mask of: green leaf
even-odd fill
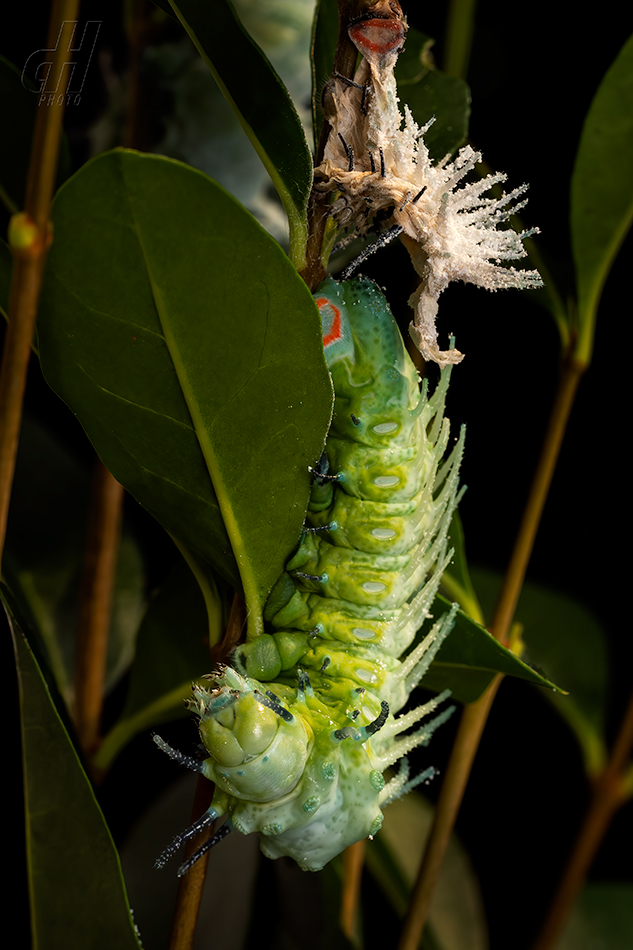
[[[130,673],[130,680],[126,703],[120,718],[104,739],[93,760],[94,767],[105,772],[127,743],[141,731],[188,714],[183,701],[190,697],[192,682],[211,670],[209,636],[219,640],[224,624],[221,598],[214,584],[217,611],[209,617],[206,604],[196,580],[184,561],[180,560],[151,603],[140,627],[134,661]]]
[[[523,628],[522,637],[525,647],[524,659],[543,669],[570,695],[548,692],[547,697],[574,732],[583,752],[585,767],[590,776],[599,772],[606,762],[607,749],[605,739],[606,706],[608,695],[608,653],[606,633],[597,620],[583,605],[562,594],[529,582],[524,585],[517,609],[516,618]],[[502,579],[499,575],[480,569],[473,569],[473,579],[482,599],[493,605]]]
[[[433,161],[438,162],[448,154],[456,151],[464,142],[468,134],[468,125],[470,114],[470,91],[468,85],[461,79],[444,74],[435,68],[428,48],[435,42],[411,26],[407,34],[405,48],[399,56],[395,71],[401,107],[408,105],[416,122],[422,127],[434,116],[435,120],[423,138]]]
[[[385,820],[379,833],[367,848],[367,866],[399,915],[404,916],[433,818],[433,807],[418,794],[413,792],[385,807]],[[488,941],[486,921],[482,897],[476,875],[465,851],[454,834],[450,840],[437,883],[437,889],[430,909],[428,926],[431,933],[433,947],[443,950],[488,950]]]
[[[584,124],[571,184],[571,234],[576,272],[578,303],[578,337],[575,356],[586,365],[591,361],[595,326],[601,292],[613,262],[633,219],[633,35],[626,43],[604,78],[593,100]]]
[[[86,950],[139,949],[141,945],[135,931],[116,849],[94,794],[34,657],[21,631],[11,623],[18,669],[22,723],[27,849],[33,947],[37,950]]]
[[[73,701],[77,635],[79,619],[79,591],[81,585],[90,502],[90,474],[41,426],[27,415],[23,421],[7,531],[4,568],[8,583],[24,615],[28,616],[40,637],[58,688],[69,708]],[[117,562],[106,667],[105,689],[110,691],[126,671],[132,661],[138,627],[145,605],[145,578],[140,552],[124,521]]]
[[[557,950],[596,950],[601,947],[610,950],[629,950],[633,943],[633,883],[592,883],[585,886],[580,897],[575,906],[561,940],[557,945]]]
[[[554,683],[528,665],[513,653],[504,647],[486,630],[461,611],[457,611],[454,628],[443,643],[422,682],[423,687],[438,692],[450,688],[453,698],[463,702],[472,702],[479,697],[497,673],[518,677],[534,684],[553,690],[560,689]],[[450,603],[439,595],[434,602],[434,617],[439,617],[442,609],[449,610]],[[416,642],[428,632],[426,625],[417,635]]]
[[[107,467],[180,543],[238,587],[238,564],[252,632],[261,629],[261,607],[299,537],[310,489],[308,466],[320,456],[331,412],[332,390],[322,351],[320,319],[312,297],[279,247],[238,203],[206,176],[172,160],[117,150],[91,161],[61,190],[53,208],[56,238],[50,252],[42,299],[39,325],[42,369],[49,383],[76,413]]]
[[[171,5],[208,66],[273,181],[288,217],[290,229],[290,256],[297,269],[304,267],[307,236],[306,208],[312,182],[312,160],[300,120],[286,89],[265,55],[244,29],[229,0],[214,0],[213,5],[206,0],[172,0]]]

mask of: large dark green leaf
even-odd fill
[[[421,127],[433,117],[436,119],[423,138],[433,160],[437,162],[460,147],[467,137],[470,112],[470,89],[462,79],[444,74],[435,68],[429,49],[433,41],[414,28],[410,28],[407,34],[405,49],[399,56],[395,71],[401,106],[408,105],[415,120]]]
[[[614,259],[633,219],[633,35],[626,43],[601,83],[586,118],[576,159],[571,188],[571,231],[577,283],[579,336],[576,351],[578,358],[586,364],[591,360],[596,316],[602,289]]]
[[[98,804],[34,657],[21,632],[14,623],[12,627],[19,676],[22,723],[27,849],[33,944],[35,950],[84,950],[89,947],[93,950],[139,950],[140,946],[131,916],[117,852]]]
[[[261,606],[299,536],[310,488],[307,466],[320,456],[331,411],[331,382],[323,359],[319,314],[308,291],[278,246],[239,204],[206,176],[174,161],[118,150],[89,162],[60,192],[53,209],[56,238],[49,256],[39,323],[42,366],[47,380],[78,416],[108,468],[175,538],[237,586],[240,576],[253,629],[259,629]]]
[[[556,690],[557,686],[543,675],[532,668],[509,650],[504,647],[486,630],[461,611],[457,612],[454,628],[443,643],[422,682],[423,686],[437,692],[450,688],[453,697],[462,702],[471,702],[478,698],[497,673],[515,676],[537,685]],[[434,616],[439,617],[443,609],[448,610],[451,604],[439,595],[434,602]],[[420,639],[429,630],[426,626],[417,634]]]
[[[244,29],[229,0],[171,0],[171,5],[206,62],[267,170],[278,192],[288,217],[290,228],[290,256],[298,270],[304,265],[307,234],[306,209],[312,181],[312,159],[299,118],[286,89],[265,55]]]

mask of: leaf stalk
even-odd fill
[[[340,923],[343,932],[350,942],[354,942],[358,929],[358,908],[360,897],[362,873],[366,849],[366,840],[362,839],[344,850],[343,855],[343,884],[341,904]]]
[[[208,850],[180,880],[172,926],[169,950],[191,950],[193,942],[210,853]],[[200,774],[197,782],[191,816],[192,823],[202,816],[211,803],[214,785]],[[189,841],[185,849],[184,860],[189,859],[211,836],[214,825],[211,825]]]
[[[124,489],[97,458],[93,480],[90,516],[84,562],[84,571],[80,602],[79,624],[75,670],[75,723],[81,747],[88,756],[94,751],[99,741],[104,695],[107,651],[112,611],[112,604],[121,529]]]

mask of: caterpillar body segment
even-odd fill
[[[200,736],[208,754],[199,769],[217,785],[211,808],[214,814],[229,814],[234,828],[243,833],[259,832],[262,851],[271,858],[289,854],[303,869],[318,870],[349,844],[376,833],[382,823],[382,806],[431,776],[431,769],[410,780],[405,757],[414,747],[427,744],[432,733],[453,712],[450,706],[422,725],[447,694],[397,717],[453,625],[455,608],[437,621],[423,640],[411,646],[430,609],[449,557],[447,530],[458,499],[458,474],[464,439],[463,430],[452,448],[444,407],[450,369],[445,369],[431,398],[422,386],[382,293],[372,281],[362,278],[339,283],[328,278],[315,294],[322,318],[324,350],[335,389],[335,408],[324,456],[316,467],[305,532],[271,595],[264,613],[268,632],[236,649],[231,665],[211,675],[212,689],[195,688],[190,705],[200,718]],[[399,763],[398,773],[387,782],[382,772]]]

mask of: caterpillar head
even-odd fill
[[[209,754],[203,765],[203,774],[231,796],[261,802],[271,801],[291,792],[301,777],[313,743],[312,731],[301,716],[292,714],[272,697],[257,688],[258,684],[243,677],[233,669],[226,667],[212,677],[217,686],[209,690],[194,684],[194,696],[188,705],[200,716],[199,731],[202,742]]]

